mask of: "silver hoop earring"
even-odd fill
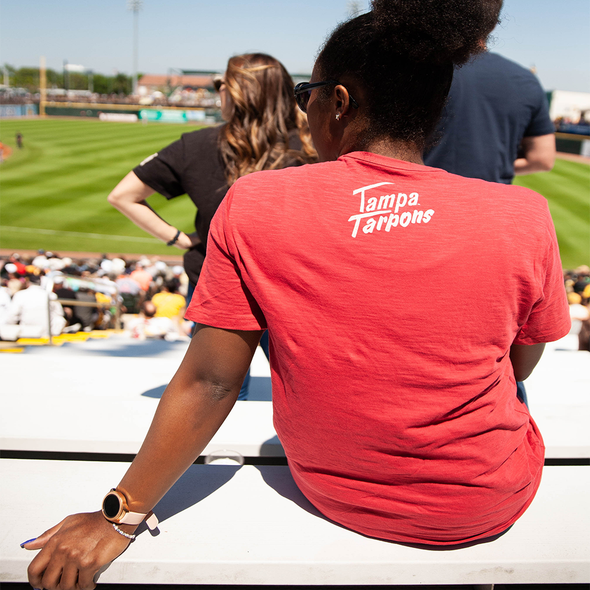
[[[335,117],[337,121],[339,121],[341,116],[338,112]]]

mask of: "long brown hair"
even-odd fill
[[[317,155],[313,147],[305,116],[297,107],[293,92],[293,81],[283,65],[277,59],[265,54],[256,53],[236,56],[229,60],[224,79],[227,91],[231,98],[231,111],[227,123],[221,130],[219,147],[224,165],[227,182],[230,187],[238,178],[254,171],[278,169],[294,163],[311,163],[317,161]],[[301,151],[289,148],[289,134],[297,128],[302,147]]]

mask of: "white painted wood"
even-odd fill
[[[159,398],[178,367],[180,360],[174,357],[145,358],[64,354],[66,350],[55,349],[41,354],[0,356],[2,383],[0,390],[0,450],[108,453],[137,453],[153,417]],[[245,456],[285,456],[272,424],[272,405],[270,401],[238,401],[228,418],[205,450],[204,455],[220,449],[234,450]],[[260,349],[256,353],[252,372],[254,377],[270,380],[268,362]]]
[[[450,551],[427,551],[367,538],[326,521],[306,500],[295,486],[286,466],[235,467],[193,465],[155,510],[161,521],[160,534],[153,538],[146,529],[132,546],[101,575],[101,583],[151,584],[303,584],[316,585],[403,584],[586,583],[590,581],[590,514],[586,495],[590,482],[590,467],[546,467],[541,487],[531,507],[506,535],[491,543]],[[127,467],[119,463],[70,462],[0,459],[0,523],[0,582],[26,582],[26,568],[34,554],[18,547],[21,542],[36,536],[71,512],[96,510],[106,490],[117,483]]]
[[[0,390],[0,449],[19,451],[44,451],[110,453],[137,453],[154,414],[159,397],[176,370],[183,352],[154,357],[127,357],[93,354],[66,354],[66,349],[45,350],[42,354],[0,355],[2,383]],[[548,458],[590,458],[590,353],[549,349],[526,384],[531,412],[544,437]],[[272,425],[272,409],[269,401],[238,402],[225,423],[206,449],[205,454],[225,447],[247,456],[283,456],[283,451]],[[262,350],[258,349],[252,367],[253,379],[269,380],[270,371]]]

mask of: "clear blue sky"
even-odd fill
[[[270,53],[282,61],[292,74],[310,72],[319,46],[336,24],[347,17],[349,0],[144,0],[139,19],[139,71],[146,73],[166,73],[170,67],[189,69],[223,69],[229,56],[255,50]],[[133,18],[125,0],[0,0],[0,62],[18,67],[39,65],[39,56],[45,55],[48,67],[61,70],[64,59],[104,74],[112,74],[115,70],[127,73],[132,71],[132,51]],[[502,25],[496,29],[493,50],[527,67],[534,65],[544,89],[590,92],[590,0],[505,0]],[[369,0],[360,0],[361,6],[366,7]]]

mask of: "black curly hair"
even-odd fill
[[[372,0],[372,11],[341,24],[328,39],[318,55],[315,67],[323,80],[334,79],[361,89],[363,96],[362,107],[368,123],[366,141],[387,137],[415,143],[419,149],[423,149],[426,138],[433,132],[440,117],[452,80],[454,67],[464,64],[474,55],[485,49],[485,41],[498,22],[503,0]],[[320,89],[319,98],[327,98],[330,87]]]

